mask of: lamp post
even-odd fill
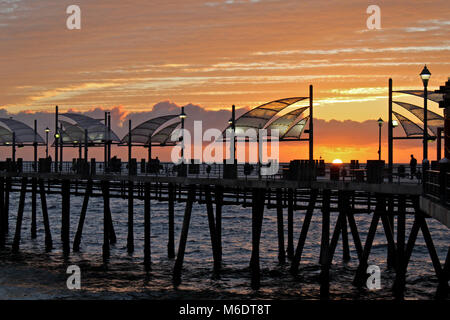
[[[381,130],[383,123],[383,121],[381,117],[377,120],[379,127],[379,146],[378,151],[379,159],[377,160],[381,160]]]
[[[429,80],[431,76],[431,74],[426,65],[425,65],[421,73],[420,72],[420,76],[422,80],[424,88],[424,119],[423,124],[424,122],[423,137],[423,161],[427,160],[428,158],[428,133],[427,112],[427,106],[428,94],[427,89]]]
[[[232,105],[232,115],[228,122],[230,124],[232,131],[232,141],[230,141],[230,145],[231,153],[230,155],[233,160],[233,164],[235,163],[236,157],[236,141],[235,137],[236,133],[235,122],[235,105]]]
[[[48,158],[48,138],[50,130],[47,126],[45,130],[46,136],[46,158]]]
[[[57,160],[58,154],[58,148],[56,147],[55,150],[56,148],[55,157],[55,172],[58,172],[58,164]],[[57,131],[56,132],[54,136],[55,140],[55,145],[57,146],[59,143],[60,135],[59,131]],[[56,129],[58,130],[58,128]]]
[[[181,108],[181,112],[179,116],[179,117],[181,120],[182,137],[181,138],[182,143],[181,156],[182,163],[184,163],[184,136],[185,120],[187,116],[185,112],[184,111],[184,107]]]

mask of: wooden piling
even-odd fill
[[[362,254],[363,251],[359,234],[355,220],[354,215],[354,195],[352,195],[352,204],[350,204],[350,199],[348,193],[343,193],[345,194],[344,203],[345,212],[352,235],[353,240],[359,261],[361,260]]]
[[[260,242],[262,226],[264,212],[265,202],[265,190],[254,188],[252,194],[253,194],[252,199],[252,252],[250,264],[251,274],[251,287],[255,290],[259,289],[260,285]]]
[[[217,185],[215,188],[216,213],[216,227],[217,249],[217,257],[219,266],[221,265],[222,261],[222,218],[223,196],[223,190],[224,192],[223,186]]]
[[[394,232],[393,233],[394,219],[394,200],[392,195],[388,195],[388,206],[387,215],[388,225],[391,226],[392,230],[392,235]],[[395,262],[398,257],[394,251],[391,245],[388,245],[387,258],[387,264],[388,268],[397,267],[395,266]]]
[[[127,245],[127,252],[130,254],[134,252],[134,185],[133,181],[129,181],[128,184],[128,224]]]
[[[168,258],[172,260],[175,256],[174,232],[174,210],[175,194],[175,190],[174,185],[170,183],[168,186]]]
[[[209,227],[211,241],[211,245],[213,254],[214,266],[214,272],[217,273],[220,271],[220,263],[218,258],[217,247],[218,244],[217,239],[217,230],[215,224],[213,207],[211,195],[210,186],[206,185],[205,188],[205,198],[207,210],[208,223]]]
[[[404,299],[404,291],[406,278],[405,259],[405,236],[406,214],[406,199],[404,195],[399,195],[398,201],[397,218],[397,245],[398,265],[396,271],[396,276],[393,287],[393,292],[396,299]]]
[[[346,209],[343,209],[342,214],[343,216],[341,220],[341,227],[342,241],[343,257],[343,261],[346,262],[350,260],[350,254],[348,238],[347,218],[346,215]],[[341,191],[340,195],[341,197],[345,197]],[[342,202],[345,199],[341,199]]]
[[[287,255],[289,259],[292,259],[294,255],[294,242],[293,231],[294,233],[293,226],[293,221],[294,205],[293,200],[294,202],[293,195],[293,191],[292,189],[288,189],[288,230],[287,251]]]
[[[404,297],[404,292],[406,280],[406,258],[405,235],[405,230],[406,200],[404,195],[400,195],[398,200],[397,219],[397,245],[398,265],[396,269],[396,275],[392,289],[394,296],[398,300],[402,300]]]
[[[18,210],[17,217],[16,227],[14,239],[12,249],[13,252],[16,253],[20,250],[19,249],[21,238],[21,231],[23,216],[25,201],[26,192],[27,184],[27,178],[23,176],[22,181],[20,195]]]
[[[150,204],[151,206],[150,197],[150,183],[145,183],[144,188],[144,245],[144,268],[146,272],[149,272],[151,268],[151,245],[150,241],[151,233],[151,219]]]
[[[380,195],[377,195],[377,204],[372,220],[367,236],[366,240],[361,259],[359,263],[353,283],[357,287],[361,287],[365,283],[366,279],[367,273],[366,274],[368,264],[367,263],[370,253],[372,245],[376,232],[380,216],[385,210],[385,204]]]
[[[63,251],[64,255],[68,255],[70,252],[70,180],[63,180],[61,188],[62,198],[62,208],[61,231],[61,238],[63,246]]]
[[[173,282],[175,286],[179,285],[181,282],[181,274],[184,257],[189,228],[193,204],[195,200],[195,185],[189,185],[188,197],[186,203],[185,212],[184,216],[183,223],[177,256],[174,267],[173,272]]]
[[[108,205],[108,211],[107,215],[109,228],[109,236],[110,244],[116,244],[117,240],[116,238],[116,234],[114,228],[112,216],[111,209],[110,205]]]
[[[11,185],[12,182],[10,177],[7,177],[6,180],[5,192],[4,205],[4,210],[3,214],[4,222],[4,230],[5,234],[9,234],[9,208]]]
[[[297,274],[301,258],[309,227],[314,210],[317,197],[318,191],[317,189],[311,189],[310,198],[306,214],[305,215],[300,235],[295,254],[293,258],[292,263],[290,270],[293,275]]]
[[[331,264],[334,257],[335,250],[341,233],[342,225],[343,225],[342,221],[345,217],[343,213],[341,212],[340,212],[337,219],[333,234],[330,241],[328,253],[328,260],[330,264]]]
[[[86,215],[90,196],[92,192],[93,184],[93,182],[90,178],[87,182],[86,190],[85,191],[84,198],[81,211],[77,230],[74,241],[73,247],[73,251],[75,252],[79,252],[80,245],[82,236],[83,228]]]
[[[331,261],[329,261],[329,247],[330,225],[330,206],[331,190],[325,189],[323,191],[322,214],[322,225],[321,248],[320,261],[321,265],[320,284],[320,298],[325,300],[329,298],[329,273]]]
[[[279,264],[284,264],[285,262],[285,256],[284,235],[283,213],[282,198],[282,191],[279,187],[276,190],[277,222],[278,244],[278,258]]]
[[[108,216],[110,211],[109,208],[110,203],[109,184],[109,180],[105,180],[101,182],[102,192],[104,203],[103,226],[103,231],[104,235],[103,238],[102,255],[104,263],[107,263],[109,259],[110,255],[110,238],[109,234],[110,230],[110,225]]]
[[[5,232],[5,228],[4,199],[5,182],[5,178],[4,177],[0,177],[0,249],[3,249],[5,244],[5,237],[6,233]]]
[[[416,218],[421,220],[421,228],[424,239],[431,259],[437,278],[438,277],[439,281],[441,281],[442,273],[442,267],[438,256],[432,239],[431,234],[428,228],[427,222],[422,214],[420,214],[416,216]]]
[[[45,243],[46,251],[48,252],[52,250],[53,246],[51,231],[49,221],[46,198],[44,181],[40,178],[38,182],[39,184],[39,188],[41,203],[41,207],[42,211],[43,219],[45,234]]]
[[[32,178],[32,195],[31,199],[32,207],[31,226],[31,238],[34,239],[38,236],[37,235],[36,228],[37,230],[36,221],[37,201],[36,202],[37,187],[37,183],[36,178]],[[36,166],[36,161],[35,164]]]
[[[448,282],[450,281],[450,247],[449,247],[443,269],[442,270],[442,274],[436,293],[436,298],[440,300],[443,299],[447,298],[449,291],[449,286]]]

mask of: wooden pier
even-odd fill
[[[104,263],[107,264],[110,257],[110,245],[117,241],[109,201],[114,198],[128,199],[128,220],[127,251],[131,254],[134,250],[134,204],[136,200],[144,201],[144,270],[148,273],[151,269],[151,215],[152,201],[168,202],[168,235],[167,254],[169,258],[175,258],[173,281],[176,286],[181,283],[184,257],[188,239],[192,209],[194,202],[205,205],[211,242],[214,273],[220,273],[222,261],[222,211],[226,205],[238,205],[251,209],[252,229],[251,241],[252,249],[250,264],[252,289],[260,288],[260,241],[265,208],[277,208],[278,260],[280,264],[290,263],[291,274],[297,274],[300,269],[303,251],[313,215],[319,215],[322,226],[320,250],[320,297],[326,300],[329,295],[330,269],[338,242],[342,241],[344,261],[350,259],[350,245],[355,247],[359,263],[352,283],[359,288],[366,284],[368,262],[375,234],[380,220],[388,244],[387,261],[396,273],[393,295],[399,299],[403,298],[405,286],[407,269],[419,230],[421,230],[438,280],[437,297],[444,298],[448,293],[450,250],[444,265],[438,258],[426,220],[429,216],[421,209],[422,186],[418,184],[383,183],[379,184],[345,181],[290,181],[279,179],[220,179],[204,177],[178,177],[147,175],[131,175],[109,174],[83,175],[72,173],[15,173],[1,172],[0,177],[0,248],[6,248],[5,236],[9,231],[8,221],[10,197],[18,195],[19,201],[12,252],[18,252],[20,248],[23,216],[29,212],[25,205],[25,198],[31,193],[32,238],[36,236],[37,194],[40,198],[45,234],[45,250],[50,251],[53,247],[51,223],[48,216],[47,194],[61,194],[61,236],[63,253],[68,256],[71,250],[79,252],[82,241],[84,221],[89,218],[89,198],[94,197],[103,198],[103,243],[102,248]],[[174,230],[174,207],[176,202],[184,204],[185,209],[177,251]],[[371,221],[365,242],[361,239],[355,219],[356,214],[371,214]],[[294,219],[294,211],[300,211],[305,213],[298,239],[294,239],[294,230],[299,225]],[[83,197],[81,212],[72,212],[70,203],[72,197]],[[70,215],[79,216],[74,239],[70,238]],[[411,230],[406,230],[405,219],[407,214],[415,217]],[[338,218],[334,226],[330,225],[330,212],[338,212]],[[354,242],[349,244],[348,230]],[[394,229],[394,218],[398,228]]]

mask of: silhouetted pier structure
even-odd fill
[[[181,283],[183,263],[194,202],[205,205],[210,233],[214,273],[220,273],[222,262],[222,212],[225,206],[238,205],[248,208],[252,218],[252,233],[249,237],[253,247],[250,260],[251,286],[255,289],[260,288],[260,241],[265,208],[277,208],[278,261],[281,265],[290,260],[290,269],[293,274],[299,273],[303,253],[313,215],[319,215],[322,229],[320,248],[320,296],[325,299],[329,296],[330,269],[338,242],[342,241],[344,261],[350,259],[348,230],[351,234],[359,263],[354,278],[354,286],[361,287],[366,283],[368,262],[376,231],[381,221],[387,243],[387,263],[396,273],[393,291],[396,298],[403,298],[408,264],[420,230],[422,233],[438,280],[437,297],[447,297],[450,269],[450,249],[444,264],[439,260],[426,220],[432,216],[449,227],[450,174],[446,163],[433,164],[430,171],[425,165],[419,180],[410,181],[404,169],[398,166],[395,172],[392,160],[392,132],[389,137],[389,164],[386,172],[384,161],[373,160],[364,168],[359,167],[356,161],[346,168],[345,175],[340,165],[327,166],[322,162],[313,159],[313,129],[312,90],[310,86],[309,106],[303,110],[291,111],[283,120],[272,122],[274,128],[282,128],[280,137],[290,141],[309,141],[309,159],[293,161],[276,175],[266,178],[259,173],[262,165],[258,157],[256,175],[251,173],[251,165],[221,164],[207,167],[204,171],[195,163],[173,166],[167,165],[164,171],[151,155],[151,148],[154,143],[160,146],[171,145],[166,138],[178,127],[178,122],[157,130],[160,125],[178,116],[159,117],[144,122],[133,129],[130,121],[128,135],[121,140],[112,134],[110,115],[105,115],[104,123],[81,115],[64,114],[77,123],[59,122],[56,109],[55,134],[55,161],[53,168],[50,159],[38,160],[36,154],[31,171],[11,160],[0,174],[0,248],[6,248],[5,235],[10,232],[9,219],[10,197],[19,195],[14,236],[11,246],[13,253],[20,250],[23,216],[29,211],[25,206],[25,198],[31,193],[32,232],[36,231],[37,195],[40,199],[45,233],[45,250],[52,251],[52,224],[49,220],[46,198],[48,194],[61,194],[61,238],[64,255],[81,250],[84,221],[89,218],[89,198],[100,197],[103,201],[103,258],[106,265],[110,257],[110,246],[117,241],[110,206],[111,197],[128,199],[128,220],[127,252],[134,252],[134,201],[144,201],[144,271],[151,271],[151,221],[152,201],[168,202],[168,234],[167,256],[174,259],[173,281],[176,286]],[[308,98],[300,97],[277,100],[254,109],[237,119],[233,115],[229,126],[235,134],[240,128],[255,127],[260,128],[285,107]],[[74,240],[70,238],[70,215],[75,214],[71,208],[71,197],[84,197]],[[128,146],[127,172],[121,172],[122,164],[111,158],[111,146],[114,143]],[[184,204],[184,217],[177,251],[174,230],[174,208],[176,203]],[[75,145],[80,148],[79,156],[69,170],[65,170],[63,160],[63,147]],[[358,214],[371,214],[371,221],[366,239],[362,240],[354,216]],[[95,159],[88,162],[88,147],[104,147],[105,155],[102,170],[98,170]],[[136,160],[132,158],[132,146],[147,146],[149,155],[147,162],[142,161],[140,171]],[[449,158],[448,114],[446,109],[446,157]],[[407,214],[414,217],[413,227],[407,233],[405,221]],[[331,227],[330,215],[333,211],[338,213],[336,224]],[[299,224],[295,217],[294,212],[304,212],[303,222]],[[34,137],[31,141],[36,151],[39,142],[34,129]],[[300,137],[309,122],[308,140]],[[299,238],[294,240],[294,228],[301,226]],[[310,116],[300,119],[302,112],[309,108]],[[184,109],[179,123],[184,127]],[[388,109],[392,113],[392,99]],[[13,138],[13,155],[16,142]]]
[[[251,286],[256,289],[260,286],[259,244],[265,207],[277,209],[277,223],[279,263],[284,264],[289,258],[292,274],[298,272],[312,216],[321,215],[322,237],[320,248],[321,278],[321,296],[326,299],[329,289],[329,271],[337,244],[341,240],[343,247],[344,260],[350,259],[348,229],[351,233],[359,262],[354,282],[357,287],[365,284],[367,264],[374,236],[380,220],[387,240],[389,264],[396,270],[395,295],[400,298],[404,291],[406,270],[419,230],[422,230],[439,283],[438,295],[442,297],[446,295],[449,257],[443,266],[439,260],[426,221],[427,215],[420,208],[422,185],[415,183],[372,183],[351,181],[331,180],[327,177],[307,180],[267,179],[240,177],[236,179],[219,179],[197,174],[182,176],[168,176],[152,174],[139,174],[135,175],[104,173],[98,174],[18,172],[0,172],[1,239],[3,248],[5,235],[9,230],[6,222],[9,215],[9,200],[15,194],[19,195],[19,200],[12,251],[17,253],[20,249],[23,214],[29,211],[25,206],[25,199],[31,192],[32,198],[40,197],[45,231],[45,250],[52,250],[52,224],[49,220],[46,199],[47,194],[61,194],[61,237],[64,254],[69,255],[71,250],[80,251],[84,221],[89,218],[89,197],[102,197],[104,205],[103,230],[103,257],[106,264],[110,256],[110,245],[117,242],[110,207],[110,198],[128,199],[128,226],[127,249],[131,254],[134,249],[134,201],[144,201],[144,271],[151,271],[151,248],[150,233],[152,201],[168,202],[169,241],[167,246],[169,259],[176,257],[173,273],[174,284],[180,284],[185,249],[188,244],[189,225],[194,202],[205,205],[211,239],[214,273],[220,273],[222,257],[222,238],[221,233],[222,211],[226,205],[239,205],[250,208],[252,219],[252,253],[250,262],[252,277]],[[177,251],[174,232],[174,205],[182,202],[185,206],[184,218]],[[353,215],[372,214],[372,220],[365,243],[360,239],[359,231]],[[70,214],[80,214],[75,239],[70,239]],[[294,217],[294,212],[305,212],[299,239],[294,239],[293,232],[300,224]],[[84,197],[81,212],[72,212],[70,203],[71,197]],[[415,219],[408,238],[405,228],[405,215],[414,215]],[[330,212],[339,212],[335,227],[330,226]],[[32,216],[36,217],[36,204],[31,208]],[[36,181],[38,188],[32,188],[31,181]],[[394,219],[397,219],[397,230],[394,230]],[[287,220],[286,233],[284,226]]]

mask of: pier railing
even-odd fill
[[[450,208],[450,172],[447,167],[443,167],[439,170],[428,170],[425,178],[424,189],[424,194],[428,197]]]
[[[391,174],[383,163],[375,174],[379,176],[374,178],[374,171],[369,169],[367,165],[361,162],[356,168],[351,164],[341,164],[337,166],[332,164],[323,164],[310,169],[306,160],[298,160],[291,163],[280,163],[278,171],[272,175],[259,175],[259,164],[236,164],[236,173],[233,177],[244,179],[283,180],[327,180],[378,183],[383,183],[412,184],[421,184],[422,180],[421,167],[417,167],[416,173],[412,174],[409,167],[404,164],[395,164]],[[59,162],[56,170],[54,162],[48,162],[46,165],[38,162],[36,167],[34,161],[19,161],[15,164],[8,162],[1,162],[0,171],[6,171],[30,173],[35,171],[42,172],[54,172],[74,174],[101,174],[105,173],[125,176],[129,174],[129,164],[116,159],[115,164],[105,168],[104,161],[96,162],[92,161],[87,164],[83,161],[69,161]],[[134,160],[132,164],[132,175],[158,176],[165,177],[174,177],[179,175],[179,171],[176,165],[170,162],[154,162],[151,167],[144,161],[138,162]],[[185,175],[189,177],[220,179],[225,177],[224,171],[225,167],[223,163],[203,164],[187,164]],[[429,190],[430,195],[440,198],[439,183],[436,171],[430,171],[426,184]]]

